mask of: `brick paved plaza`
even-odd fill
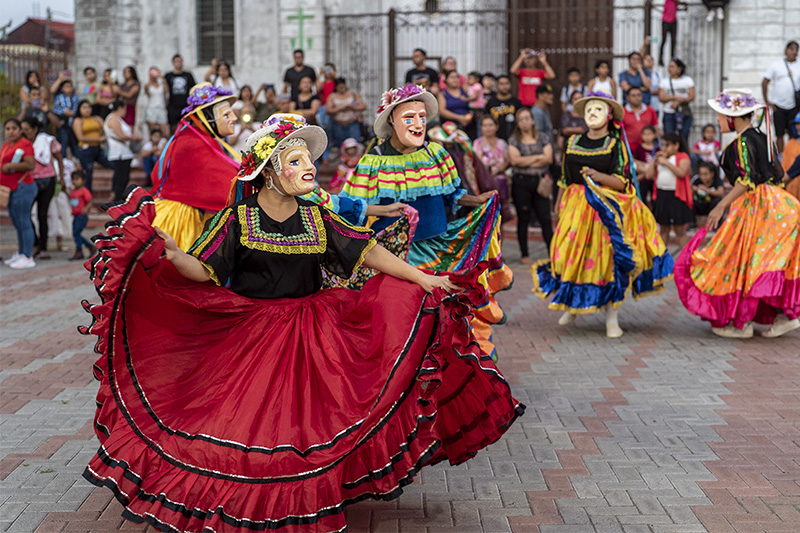
[[[531,278],[517,262],[514,243],[504,243],[518,275],[513,289],[500,297],[510,320],[495,332],[501,368],[528,409],[502,440],[460,467],[437,466],[425,470],[397,501],[362,502],[347,509],[350,531],[456,532],[723,532],[800,532],[800,333],[773,340],[728,341],[713,337],[708,326],[684,312],[672,283],[664,295],[624,304],[619,317],[626,336],[614,342],[605,338],[601,316],[581,317],[570,329],[557,326],[558,315],[531,293]],[[34,269],[16,272],[0,265],[2,292],[0,313],[0,531],[74,532],[147,531],[120,519],[121,507],[106,489],[96,489],[80,475],[98,445],[91,426],[97,385],[91,373],[93,340],[78,334],[75,327],[88,321],[78,302],[96,297],[81,264],[67,261],[68,252],[60,252]],[[2,256],[12,255],[13,230],[6,223],[2,228]]]

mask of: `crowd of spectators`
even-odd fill
[[[497,179],[502,197],[513,200],[520,226],[539,225],[547,241],[551,233],[552,187],[568,137],[587,131],[583,117],[574,112],[574,103],[588,93],[602,91],[621,99],[625,110],[623,121],[644,200],[658,215],[660,198],[674,194],[673,184],[690,184],[693,201],[688,212],[660,214],[662,226],[684,240],[689,216],[705,216],[721,197],[727,186],[719,177],[720,144],[716,126],[704,125],[701,138],[691,145],[695,83],[682,59],[671,57],[662,72],[649,52],[649,37],[638,50],[628,54],[628,68],[614,76],[609,59],[597,60],[592,78],[587,80],[579,68],[570,67],[559,77],[544,52],[524,47],[506,74],[472,71],[465,77],[453,56],[443,58],[439,71],[431,67],[425,49],[413,50],[413,67],[405,73],[405,82],[422,85],[438,97],[440,114],[429,119],[430,127],[450,120],[471,139],[476,156]],[[15,226],[23,226],[33,207],[36,238],[29,238],[29,228],[17,228],[21,251],[31,249],[29,267],[35,257],[47,259],[48,233],[53,220],[54,199],[67,198],[74,189],[71,166],[81,175],[81,198],[91,197],[95,163],[113,169],[111,200],[120,197],[128,183],[132,165],[140,165],[149,178],[171,135],[177,130],[195,76],[183,68],[183,57],[174,55],[169,73],[151,66],[142,87],[135,65],[128,65],[120,72],[105,68],[100,79],[94,66],[84,67],[80,83],[64,70],[48,86],[36,70],[28,73],[20,90],[19,116],[6,122],[2,169],[3,184],[15,182],[8,209]],[[214,58],[203,79],[238,96],[233,108],[239,118],[234,133],[225,140],[238,151],[258,125],[275,112],[295,112],[328,131],[329,145],[322,160],[330,158],[335,148],[350,147],[336,151],[343,174],[353,164],[353,151],[371,138],[369,106],[330,62],[317,71],[306,63],[303,50],[293,51],[293,65],[285,70],[280,93],[275,84],[263,83],[256,89],[238,81],[228,61]],[[797,58],[797,42],[790,41],[782,58],[768,66],[762,85],[764,99],[772,112],[784,170],[797,179],[792,186],[800,192],[800,144],[797,140],[797,116],[800,109],[800,69]],[[664,13],[662,45],[677,32],[669,7]],[[717,17],[720,2],[710,4],[708,12]],[[79,215],[92,209],[90,201],[81,204]],[[137,102],[141,95],[143,116],[137,117]],[[81,251],[83,241],[76,237],[76,250]],[[62,229],[55,232],[59,238],[68,234]],[[784,133],[791,138],[784,148]]]

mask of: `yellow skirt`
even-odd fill
[[[651,212],[631,188],[625,192],[616,191],[596,185],[592,180],[587,180],[587,186],[572,184],[565,190],[560,208],[561,214],[551,245],[550,259],[542,261],[532,267],[534,286],[533,292],[543,298],[555,294],[549,306],[553,310],[568,310],[577,314],[597,312],[609,306],[619,307],[630,290],[635,298],[662,292],[664,283],[671,279],[674,263],[658,233],[657,225]]]
[[[156,215],[153,223],[153,227],[158,227],[168,234],[173,237],[179,249],[186,251],[191,247],[202,232],[205,222],[215,214],[213,213],[204,213],[199,209],[174,201],[159,198],[155,200]]]

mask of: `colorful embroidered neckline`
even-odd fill
[[[256,206],[239,205],[238,210],[238,216],[241,229],[240,241],[243,246],[252,249],[274,253],[285,254],[315,254],[324,253],[327,247],[327,237],[319,208],[312,206],[299,206],[298,210],[304,231],[295,235],[285,235],[275,232],[264,232],[261,228],[261,208]]]
[[[590,155],[603,155],[611,153],[612,149],[616,142],[616,139],[610,135],[606,136],[602,145],[596,148],[586,148],[577,144],[579,139],[583,137],[580,135],[575,135],[571,137],[567,151],[567,153],[573,154]]]

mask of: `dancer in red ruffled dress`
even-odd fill
[[[366,498],[395,499],[421,467],[444,460],[459,464],[498,439],[524,410],[489,356],[481,351],[470,331],[471,308],[484,294],[476,279],[482,270],[436,277],[417,270],[375,244],[371,230],[348,225],[325,208],[296,198],[314,188],[314,161],[326,147],[325,133],[286,115],[275,117],[249,138],[239,178],[252,180],[259,192],[217,213],[188,253],[181,251],[167,234],[152,226],[154,202],[142,189],[131,187],[124,202],[110,207],[108,235],[95,237],[100,253],[87,263],[103,303],[84,305],[96,320],[82,333],[98,335],[96,376],[101,382],[94,428],[102,444],[83,475],[92,483],[109,487],[125,507],[123,517],[167,531],[345,531],[344,507]],[[385,273],[369,279],[362,290],[321,289],[321,267],[346,277],[362,262]]]

